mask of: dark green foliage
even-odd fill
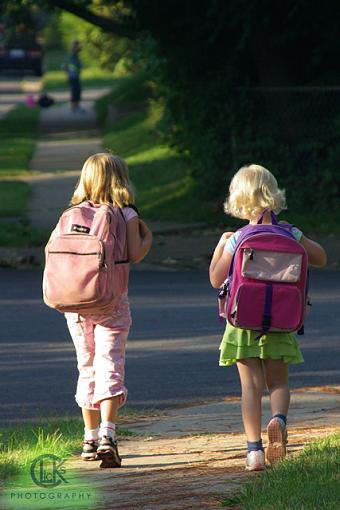
[[[340,146],[338,142],[340,131],[340,92],[318,88],[288,88],[280,90],[270,89],[235,91],[235,110],[239,119],[246,119],[244,126],[236,121],[233,126],[233,159],[237,166],[251,161],[260,163],[272,170],[282,187],[286,188],[289,208],[295,213],[321,214],[320,212],[336,212],[340,198],[340,175],[338,171],[338,164],[340,156]]]
[[[217,0],[204,2],[172,0],[160,2],[148,0],[130,0],[138,30],[148,30],[156,44],[146,40],[144,60],[165,101],[167,110],[166,121],[163,125],[171,142],[189,158],[192,174],[206,199],[216,199],[216,208],[227,192],[227,184],[235,170],[245,163],[256,162],[267,167],[275,173],[282,187],[286,187],[289,206],[294,214],[306,209],[314,213],[338,203],[340,198],[340,186],[337,168],[338,153],[337,142],[339,127],[339,93],[334,94],[329,91],[269,92],[270,87],[336,84],[338,78],[337,67],[340,50],[337,39],[336,16],[338,6],[335,1],[328,2],[327,7],[302,0],[274,3],[267,0],[248,2],[241,0]],[[255,92],[254,87],[265,88],[267,92]]]
[[[164,98],[166,113],[162,126],[168,141],[186,156],[202,195],[219,204],[226,193],[227,184],[235,170],[244,163],[255,161],[266,166],[276,174],[281,185],[287,188],[288,202],[293,213],[298,215],[303,209],[314,213],[338,203],[340,196],[337,166],[338,155],[337,140],[339,125],[338,96],[324,91],[318,99],[308,93],[256,94],[254,88],[337,85],[339,78],[340,45],[338,39],[338,17],[339,3],[335,0],[329,0],[326,4],[304,0],[287,0],[283,3],[269,0],[174,0],[95,0],[59,1],[39,0],[39,5],[47,7],[58,6],[88,20],[105,30],[119,35],[123,33],[137,41],[135,59],[139,70],[142,66],[149,73],[160,96]],[[25,0],[26,4],[38,3],[31,0]],[[249,90],[241,94],[240,88]]]

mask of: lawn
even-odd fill
[[[180,222],[202,222],[217,226],[228,225],[234,228],[244,225],[241,221],[223,214],[223,204],[206,201],[198,191],[190,172],[189,162],[184,155],[177,152],[164,141],[164,130],[162,125],[164,113],[161,100],[154,99],[154,84],[141,75],[127,76],[114,79],[111,93],[97,102],[97,111],[103,132],[104,148],[122,156],[129,165],[131,178],[136,190],[137,204],[146,219]],[[306,234],[317,238],[320,234],[339,233],[340,228],[336,218],[320,216],[316,218],[307,213],[298,215],[289,209],[280,215],[280,219],[296,223]],[[289,203],[289,190],[287,190],[288,201]]]
[[[28,173],[28,163],[33,153],[37,136],[38,125],[40,112],[40,108],[28,108],[23,105],[18,105],[0,120],[0,176],[10,176]]]
[[[32,425],[24,424],[18,427],[0,429],[0,483],[1,489],[0,508],[35,510],[50,508],[60,509],[65,508],[96,508],[101,495],[89,482],[89,478],[73,466],[72,461],[78,458],[81,451],[83,436],[83,423],[81,419],[72,418],[58,419],[43,419]],[[119,436],[133,435],[128,430],[119,428],[117,432]]]
[[[23,217],[16,222],[12,221],[0,221],[0,246],[5,247],[39,247],[45,245],[48,239],[48,234],[45,230],[33,229],[29,226],[28,220]]]
[[[26,206],[26,204],[30,194],[30,188],[28,184],[23,182],[17,181],[0,181],[0,217],[4,217],[21,215]]]
[[[43,419],[31,425],[24,424],[20,426],[10,428],[0,429],[0,479],[9,481],[21,473],[23,473],[32,460],[39,455],[46,453],[53,454],[63,458],[76,454],[80,454],[83,438],[84,425],[82,419],[73,418],[61,419]],[[118,435],[133,435],[127,429],[119,427],[118,431]],[[128,411],[124,413],[128,416]]]
[[[40,112],[39,108],[30,109],[22,105],[18,105],[0,120],[0,177],[11,177],[19,175],[29,174],[28,164],[33,153],[37,136],[38,124]],[[0,246],[39,246],[46,241],[46,233],[31,229],[25,216],[26,205],[30,195],[30,186],[26,183],[18,181],[0,180],[0,235]]]
[[[39,246],[46,241],[46,233],[38,230],[32,230],[29,226],[24,214],[31,190],[29,184],[18,181],[7,181],[0,181],[0,246]]]
[[[297,456],[288,458],[278,464],[261,475],[252,478],[243,488],[240,495],[226,499],[224,503],[224,507],[246,510],[338,510],[340,498],[340,434],[337,433],[315,443],[309,445]]]
[[[198,197],[194,181],[191,177],[186,159],[165,143],[161,134],[161,125],[163,114],[162,103],[148,98],[152,95],[152,84],[148,84],[139,76],[117,79],[110,94],[97,102],[97,112],[103,127],[103,144],[106,149],[121,156],[127,161],[130,171],[130,176],[136,191],[136,203],[143,217],[150,220],[156,220],[186,222],[198,221],[207,222],[216,220],[216,216],[212,209],[210,204],[204,202]]]
[[[113,80],[114,80],[112,72],[99,69],[95,67],[89,67],[91,68],[86,68],[82,71],[81,78],[82,85],[84,88],[99,87],[103,87],[112,86]],[[68,89],[68,84],[66,72],[62,70],[53,70],[45,73],[43,77],[43,89],[47,91],[64,89]]]

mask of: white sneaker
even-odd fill
[[[247,453],[246,466],[246,470],[251,471],[261,471],[265,469],[265,456],[263,450],[258,450],[254,451],[251,451]]]
[[[266,452],[266,460],[271,464],[273,464],[286,456],[286,450],[287,438],[288,436],[286,426],[283,420],[278,417],[273,417],[270,421],[267,427],[268,441]]]

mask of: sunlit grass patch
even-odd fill
[[[299,454],[294,457],[290,457],[279,463],[272,468],[267,470],[264,474],[251,479],[243,488],[240,494],[225,500],[224,506],[231,508],[235,507],[244,510],[338,510],[340,498],[340,434],[337,433],[308,446]]]
[[[114,78],[112,71],[108,71],[95,67],[90,67],[84,69],[81,74],[81,80],[83,87],[99,87],[112,86]],[[60,69],[61,70],[52,70],[45,73],[43,77],[43,89],[47,91],[62,89],[66,89],[69,87],[68,82],[67,74],[64,70]]]
[[[47,422],[35,426],[25,425],[15,428],[0,431],[0,477],[2,484],[1,506],[10,509],[44,510],[48,508],[62,509],[67,508],[94,508],[99,496],[97,489],[89,486],[89,480],[85,478],[81,471],[75,469],[69,462],[74,451],[81,446],[82,438],[82,424],[80,420],[70,419],[57,422]]]
[[[151,220],[176,221],[180,222],[197,221],[208,222],[212,214],[208,206],[203,207],[196,191],[196,186],[190,175],[186,159],[165,143],[160,132],[160,125],[163,115],[163,107],[161,103],[148,98],[147,86],[140,77],[119,79],[114,86],[110,95],[98,101],[97,105],[102,121],[106,123],[103,132],[103,144],[105,149],[122,156],[127,162],[129,166],[131,179],[136,190],[137,204],[143,217]],[[110,114],[110,108],[114,108],[114,114]],[[115,111],[119,111],[117,117]]]
[[[39,455],[46,453],[55,455],[61,457],[68,457],[75,453],[80,452],[83,439],[84,427],[82,419],[70,418],[65,419],[50,419],[42,420],[35,424],[24,424],[18,427],[0,429],[0,479],[5,480],[23,472],[30,463]],[[129,431],[119,427],[118,432],[119,435],[132,435]]]

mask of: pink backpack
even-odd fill
[[[293,226],[288,224],[278,224],[275,214],[271,211],[272,225],[262,225],[264,213],[260,217],[257,225],[248,225],[241,229],[231,263],[228,277],[219,294],[219,312],[221,316],[227,319],[229,323],[238,328],[262,332],[259,336],[267,332],[292,332],[302,329],[306,310],[308,279],[308,257],[304,248],[294,237],[292,233]]]
[[[110,313],[123,293],[127,290],[129,269],[127,257],[126,223],[121,208],[105,205],[97,205],[90,202],[84,202],[63,212],[45,250],[46,259],[43,277],[43,295],[44,301],[48,306],[56,309],[61,312],[75,312],[81,315],[103,314]]]

